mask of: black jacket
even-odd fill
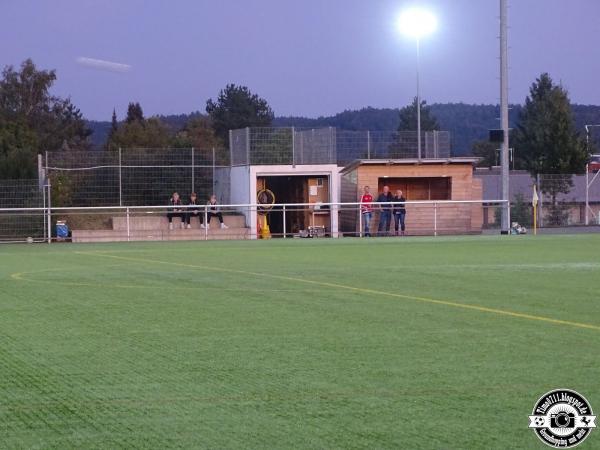
[[[401,197],[394,196],[393,198],[393,202],[403,202],[400,204],[394,205],[393,210],[394,208],[394,213],[396,213],[405,212],[406,210],[404,202],[406,202],[406,200],[404,196],[399,196]]]
[[[382,193],[378,195],[377,201],[378,203],[382,203],[391,202],[392,200],[392,194],[388,192],[388,194],[386,195]],[[383,204],[379,206],[384,210],[390,210],[392,209],[391,205],[383,205]]]

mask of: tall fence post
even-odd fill
[[[45,175],[45,171],[43,167],[42,156],[41,154],[38,154],[38,182],[39,190],[42,191],[44,190],[45,180],[46,176]]]
[[[295,127],[291,127],[292,146],[292,165],[294,168],[296,164],[295,151]]]
[[[46,187],[45,189],[46,181],[46,171],[44,171],[42,154],[38,154],[38,182],[39,188],[42,194],[42,197],[44,213],[42,214],[43,220],[43,232],[44,242],[46,239],[46,231],[47,233],[46,224]]]
[[[246,165],[251,165],[251,160],[250,156],[251,152],[251,132],[250,127],[246,127]]]
[[[215,193],[216,189],[216,182],[215,178],[216,172],[216,156],[215,147],[212,147],[212,193]],[[222,193],[222,188],[221,191]]]
[[[367,159],[370,160],[371,158],[371,141],[370,130],[367,130]]]
[[[46,203],[47,205],[46,198],[46,192],[45,183],[42,189],[43,210],[42,216],[43,218],[43,227],[42,225],[43,231],[43,240],[46,241],[47,237],[47,230],[46,223],[47,219],[46,210]]]
[[[48,198],[47,207],[47,241],[50,245],[51,241],[51,235],[52,237],[51,230],[51,183],[49,178],[48,177],[47,184],[47,194]]]
[[[330,154],[329,163],[333,164],[337,163],[337,128],[333,127],[329,127],[330,129]]]
[[[539,195],[539,206],[537,210],[538,216],[538,223],[539,227],[543,227],[544,226],[543,215],[543,193],[541,189],[541,181],[540,174],[537,174],[536,178],[538,195]]]
[[[229,142],[230,158],[230,162],[229,160],[230,166],[234,166],[233,146],[233,131],[231,130],[229,130]]]
[[[193,146],[191,149],[191,191],[189,192],[195,192],[195,182],[194,177],[195,169],[194,164],[195,166],[194,155],[195,151]]]
[[[122,195],[122,150],[120,146],[118,150],[119,166],[119,206],[123,206]]]
[[[590,210],[589,201],[589,191],[590,187],[589,178],[589,164],[586,164],[585,171],[586,169],[585,178],[585,186],[586,190],[585,195],[585,226],[589,225],[589,208]],[[588,138],[589,140],[589,136],[588,134]]]

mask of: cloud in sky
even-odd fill
[[[91,58],[85,57],[78,57],[76,61],[78,65],[85,67],[98,70],[102,70],[111,72],[124,73],[128,72],[132,69],[131,65],[98,59]]]

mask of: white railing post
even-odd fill
[[[434,236],[437,236],[437,202],[434,202]]]
[[[209,228],[208,217],[208,207],[206,204],[204,207],[204,225],[205,223],[204,236],[205,240],[208,240],[208,232]]]
[[[286,206],[284,203],[283,208],[283,236],[284,240],[287,236],[286,221]]]
[[[130,219],[129,208],[127,208],[126,211],[126,220],[127,236],[127,240],[129,243],[130,239]]]
[[[360,205],[358,209],[359,219],[359,237],[363,238],[363,217]]]

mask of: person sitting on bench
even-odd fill
[[[210,225],[211,218],[214,216],[219,219],[221,229],[225,229],[228,228],[224,223],[222,214],[217,205],[217,200],[216,195],[212,194],[209,201],[206,205],[209,205],[207,217],[206,229],[209,229]],[[200,218],[201,223],[201,227],[204,228],[202,215]]]
[[[177,207],[182,205],[182,203],[179,194],[176,192],[174,192],[169,200],[169,206],[172,206],[167,211],[167,216],[169,223],[169,229],[171,230],[173,229],[173,225],[172,221],[173,217],[178,217],[181,219],[181,223],[180,227],[184,229],[185,218],[185,214],[182,209]]]
[[[195,192],[192,192],[188,203],[189,207],[186,212],[186,217],[185,219],[188,230],[191,228],[191,217],[198,217],[201,224],[203,220],[203,212],[199,206],[199,204],[197,201],[197,196]],[[193,207],[197,205],[199,207]]]

